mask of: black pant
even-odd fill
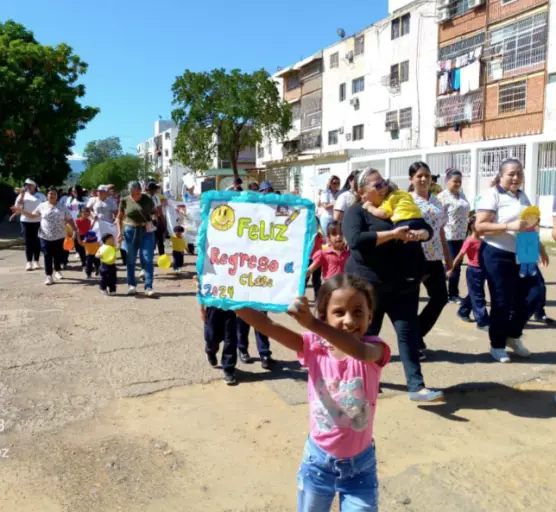
[[[321,287],[322,281],[322,267],[318,267],[312,274],[310,278],[311,279],[312,285],[314,292],[314,297],[316,303],[318,296]],[[313,262],[312,258],[309,260],[309,267]],[[306,279],[306,286],[307,286],[309,279]]]
[[[449,299],[455,298],[459,297],[459,286],[461,271],[461,264],[454,268],[452,273],[448,280],[448,295]],[[450,241],[446,241],[452,258],[454,260],[460,252],[463,245],[464,240],[452,240]]]
[[[165,229],[159,226],[156,231],[155,233],[155,237],[159,255],[164,255],[165,253]]]
[[[505,348],[508,337],[519,338],[527,321],[527,310],[526,303],[528,279],[519,277],[520,266],[516,262],[516,257],[515,253],[496,248],[486,243],[482,243],[480,251],[480,263],[487,280],[490,293],[491,305],[489,336],[492,348]]]
[[[21,222],[22,231],[25,245],[25,253],[27,262],[38,261],[40,256],[41,246],[38,234],[40,226],[39,222],[34,223],[32,222]]]
[[[379,286],[375,286],[376,294],[376,306],[372,322],[368,330],[369,335],[376,336],[380,334],[385,313],[390,318],[396,332],[400,358],[403,366],[409,392],[415,392],[425,387],[424,381],[419,360],[419,347],[421,340],[419,332],[418,308],[419,300],[419,283],[411,283],[396,291],[384,290]]]
[[[422,339],[421,348],[426,348],[424,341],[425,337],[434,326],[448,301],[448,297],[445,276],[445,270],[442,261],[426,261],[423,282],[429,298],[428,302],[419,315],[419,331]]]
[[[527,302],[527,319],[530,320],[534,315],[538,320],[547,315],[545,310],[546,302],[546,286],[544,278],[538,267],[537,272],[535,276],[529,276],[525,278],[528,282],[528,290],[526,302]]]
[[[233,311],[222,310],[214,307],[206,307],[206,320],[204,326],[205,348],[206,353],[217,354],[220,342],[224,342],[222,354],[222,367],[224,370],[233,371],[237,364],[237,335],[236,316]]]
[[[93,267],[95,269],[96,273],[98,273],[100,266],[100,259],[95,257],[94,255],[87,255],[86,258],[86,270],[87,276],[91,276],[93,271]]]
[[[484,327],[490,324],[489,315],[486,306],[486,301],[484,288],[486,280],[485,274],[480,267],[467,266],[466,276],[468,292],[468,296],[463,300],[458,312],[459,316],[468,317],[472,310],[475,321],[479,327]]]
[[[430,227],[423,218],[416,219],[402,220],[394,223],[394,228],[401,227],[407,227],[411,230],[417,231],[424,230],[432,233]],[[405,263],[404,276],[420,279],[423,275],[423,266],[421,260],[414,260],[408,259]],[[408,242],[415,244],[422,244],[418,241],[416,242]]]
[[[108,265],[104,263],[101,263],[100,270],[100,289],[105,290],[107,289],[111,292],[116,292],[117,274],[116,264]]]
[[[244,352],[248,351],[249,343],[249,339],[248,339],[251,326],[239,317],[237,317],[237,327],[238,349],[240,352]],[[270,356],[271,355],[269,338],[255,329],[255,336],[258,353],[261,358]]]
[[[76,242],[75,245],[75,249],[80,258],[82,267],[85,267],[87,258],[86,252],[84,246]]]
[[[48,276],[52,276],[53,272],[53,266],[56,271],[61,271],[63,263],[64,254],[63,246],[64,238],[58,240],[50,241],[41,238],[40,241],[41,247],[44,255],[45,273]]]
[[[195,251],[195,245],[193,244],[188,243],[187,248],[187,250],[190,255],[194,255]]]
[[[172,252],[173,260],[173,269],[177,270],[178,269],[182,268],[184,264],[184,253],[178,251],[174,251]]]

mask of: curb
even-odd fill
[[[23,238],[15,238],[17,239],[7,240],[0,240],[0,250],[7,249],[17,246],[20,246],[24,244],[24,242]]]

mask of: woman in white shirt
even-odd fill
[[[21,216],[21,224],[25,247],[26,263],[25,270],[29,271],[34,270],[39,268],[40,249],[39,232],[40,220],[37,218],[32,218],[23,214]],[[15,206],[29,212],[33,211],[43,202],[47,200],[42,193],[38,192],[36,183],[30,179],[26,179],[25,184],[15,202]]]
[[[12,212],[26,216],[27,218],[39,220],[40,225],[39,234],[41,246],[44,256],[45,263],[46,285],[53,285],[53,266],[55,271],[54,277],[58,280],[64,279],[61,273],[64,258],[63,251],[63,243],[66,236],[65,225],[68,223],[76,234],[77,242],[81,243],[79,232],[72,217],[67,208],[58,203],[58,192],[53,188],[48,191],[47,201],[41,203],[32,211],[28,211],[22,207],[16,206],[12,207]]]
[[[467,236],[469,220],[470,205],[462,191],[462,174],[459,170],[453,169],[449,169],[446,174],[446,189],[441,192],[436,196],[444,208],[447,220],[444,231],[448,248],[453,260],[457,257]],[[452,272],[448,280],[448,301],[460,305],[462,301],[459,292],[459,286],[461,267],[459,264]]]
[[[505,364],[511,361],[506,349],[508,346],[518,356],[527,357],[531,354],[521,341],[522,332],[527,320],[527,312],[526,303],[528,280],[519,277],[519,266],[516,261],[516,233],[527,230],[528,226],[520,217],[523,210],[530,205],[530,201],[521,189],[524,178],[523,167],[518,159],[506,159],[501,163],[495,186],[489,189],[481,198],[477,206],[476,230],[479,235],[484,237],[484,242],[481,247],[480,258],[481,267],[486,275],[491,298],[491,307],[489,335],[491,346],[490,353],[495,360]],[[541,261],[547,262],[546,254],[541,243]]]
[[[361,171],[356,170],[351,172],[346,181],[341,191],[339,196],[334,205],[334,210],[333,214],[335,220],[341,223],[345,213],[349,207],[353,205],[357,200],[356,189],[357,179]]]
[[[321,211],[319,220],[323,234],[326,236],[328,223],[334,220],[334,205],[340,193],[340,179],[334,175],[329,180],[326,190],[321,193],[319,203]]]

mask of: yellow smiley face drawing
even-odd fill
[[[226,231],[230,229],[233,225],[235,221],[235,215],[234,211],[230,206],[226,205],[222,205],[215,208],[212,212],[210,216],[210,221],[212,226],[216,229],[220,231]]]

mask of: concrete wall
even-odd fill
[[[544,133],[556,133],[556,77],[550,77],[556,73],[556,0],[550,0],[549,13],[549,22],[547,72],[548,81],[546,87],[546,91],[544,115]],[[551,79],[554,82],[550,83]]]

